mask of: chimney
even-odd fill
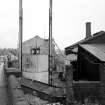
[[[91,22],[87,22],[86,25],[86,38],[92,37],[91,36]]]

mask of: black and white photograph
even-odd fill
[[[105,105],[105,0],[0,0],[0,105]]]

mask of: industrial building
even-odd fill
[[[38,36],[37,36],[33,38],[24,42],[23,45],[22,54],[23,52],[23,66],[22,64],[23,68],[22,66],[23,70],[23,76],[25,76],[27,78],[40,81],[43,82],[48,83],[48,40],[45,40],[41,38]],[[54,52],[54,45],[53,47],[53,54]]]
[[[105,63],[105,32],[103,31],[101,31],[92,35],[91,36],[91,30],[90,24],[89,22],[87,26],[86,27],[87,32],[86,37],[86,38],[81,41],[78,42],[66,48],[65,47],[65,52],[67,56],[67,58],[72,58],[69,56],[73,56],[74,58],[70,60],[71,62],[72,68],[68,69],[72,71],[72,77],[71,75],[72,83],[71,81],[73,92],[73,97],[77,100],[84,100],[88,97],[91,101],[93,101],[97,100],[103,105],[105,104]],[[68,94],[68,98],[70,99],[70,97]],[[70,91],[70,89],[67,90]],[[88,32],[89,30],[90,32]],[[68,84],[67,86],[69,86]]]
[[[35,36],[35,37],[24,42],[23,41],[22,47],[23,45],[22,50],[22,56],[23,60],[22,62],[23,76],[26,78],[30,79],[35,80],[46,83],[48,84],[48,80],[49,76],[48,78],[49,73],[48,69],[49,61],[48,63],[49,49],[49,43],[48,39],[44,39],[39,37],[40,36]],[[63,64],[64,60],[60,58],[62,57],[60,56],[57,54],[56,55],[55,46],[53,42],[52,44],[52,66],[51,64],[52,68],[52,73],[53,71],[55,72],[59,72],[57,73],[64,71],[64,62]],[[53,76],[56,76],[52,74],[52,78],[56,78]]]

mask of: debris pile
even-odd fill
[[[43,100],[38,97],[31,94],[26,94],[25,96],[27,101],[32,105],[45,105],[49,102],[44,100]]]

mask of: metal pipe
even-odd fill
[[[23,11],[22,4],[22,0],[19,0],[19,70],[23,71],[22,70],[22,41],[23,27]]]
[[[49,69],[48,67],[49,71],[49,84],[52,85],[52,0],[50,0],[49,3]]]

